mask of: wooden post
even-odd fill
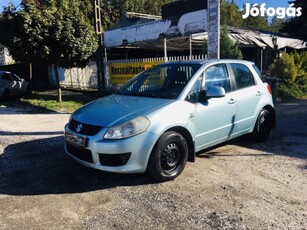
[[[32,86],[33,72],[32,63],[30,63],[29,66],[29,71],[30,85],[30,92],[29,93],[33,92],[32,91]]]
[[[56,82],[58,95],[58,102],[62,102],[62,98],[60,84],[58,69],[58,65],[54,64],[54,69],[56,78]]]

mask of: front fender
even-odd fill
[[[187,130],[191,135],[193,141],[195,136],[195,124],[196,120],[195,118],[196,114],[195,109],[195,105],[191,103],[184,101],[178,101],[173,103],[158,110],[148,116],[151,122],[151,126],[149,131],[154,133],[160,136],[167,131],[175,127],[181,127]]]

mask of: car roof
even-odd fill
[[[163,64],[199,64],[203,65],[203,64],[220,63],[233,63],[250,64],[254,64],[253,62],[245,60],[231,59],[212,59],[208,60],[191,60],[175,61],[171,61]]]
[[[0,69],[0,74],[6,73],[10,74],[12,72],[6,71],[1,71]]]

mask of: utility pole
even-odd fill
[[[207,43],[208,49],[208,59],[219,59],[220,57],[220,1],[218,0],[206,0],[204,1],[208,1],[208,5],[207,9],[208,15],[208,39]]]
[[[102,34],[103,32],[101,22],[101,15],[100,0],[93,0],[95,21],[95,27],[96,33],[99,37],[99,45],[96,56],[97,70],[98,91],[100,93],[105,92],[105,83],[103,70],[102,65],[103,67],[103,41]]]

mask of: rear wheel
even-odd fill
[[[272,128],[271,120],[270,117],[271,115],[269,111],[265,109],[262,109],[258,116],[254,129],[252,135],[252,139],[256,142],[260,142],[264,141],[268,138]]]
[[[184,137],[180,134],[176,132],[171,131],[165,133],[160,137],[153,150],[150,157],[148,164],[147,170],[150,175],[154,178],[160,181],[166,181],[171,180],[175,178],[180,175],[184,168],[187,160],[188,154],[188,148],[187,143]]]

